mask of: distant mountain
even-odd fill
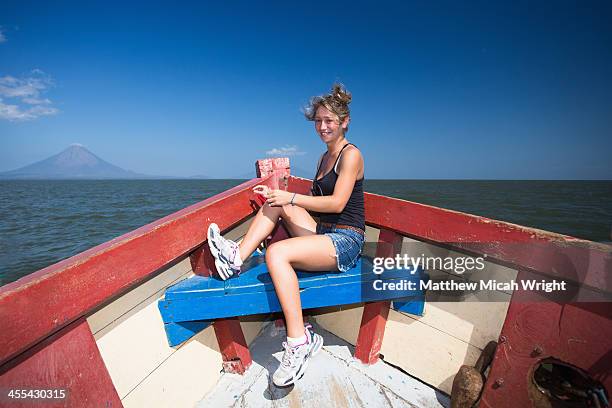
[[[77,144],[73,144],[62,152],[43,160],[12,171],[0,173],[0,178],[5,179],[132,179],[153,178],[153,177],[126,170],[105,161],[97,156],[81,145]]]

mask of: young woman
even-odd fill
[[[224,280],[239,272],[243,262],[271,232],[281,218],[292,237],[272,244],[266,251],[265,260],[285,317],[287,332],[287,341],[283,343],[284,353],[280,366],[273,375],[273,383],[278,386],[288,386],[301,377],[307,367],[308,359],[319,351],[324,343],[321,336],[312,332],[310,325],[304,325],[298,285],[295,269],[306,271],[326,271],[337,270],[343,272],[354,266],[360,255],[364,240],[365,229],[363,184],[364,166],[363,158],[358,148],[346,139],[350,117],[348,105],[351,101],[351,94],[341,85],[335,83],[330,94],[313,97],[305,111],[306,118],[314,122],[316,131],[328,150],[320,157],[310,196],[279,190],[271,190],[264,186],[255,186],[254,191],[264,196],[266,201],[254,218],[240,245],[222,237],[216,224],[211,224],[208,233],[208,241],[219,274]],[[308,211],[319,217],[318,223]]]

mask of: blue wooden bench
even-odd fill
[[[159,301],[158,306],[164,323],[169,345],[174,346],[187,340],[209,325],[216,319],[267,313],[280,312],[281,308],[265,263],[265,256],[258,254],[248,259],[242,267],[243,273],[238,277],[223,281],[216,277],[194,276],[168,288],[164,299]],[[302,305],[304,309],[389,300],[395,310],[421,315],[424,307],[424,293],[419,288],[419,281],[429,279],[422,269],[414,271],[399,269],[387,270],[381,275],[372,274],[372,259],[362,256],[355,267],[343,273],[335,272],[305,272],[297,271]],[[375,279],[388,283],[399,283],[414,282],[416,289],[388,290],[378,291],[372,286]]]

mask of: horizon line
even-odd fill
[[[0,174],[0,181],[113,181],[144,181],[148,180],[153,181],[176,180],[202,181],[221,180],[251,180],[258,177],[246,178],[224,177],[205,177],[165,176],[161,176],[125,178],[110,178],[98,177],[100,178],[72,177],[42,178],[36,177],[10,177],[3,178]],[[509,178],[497,179],[471,178],[365,178],[364,181],[603,181],[607,181],[612,182],[612,178],[606,179],[537,179],[513,179]],[[297,176],[292,176],[299,178],[312,181],[313,180]]]

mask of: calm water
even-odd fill
[[[4,284],[125,233],[238,184],[240,180],[171,180],[101,181],[0,181],[0,284]],[[460,181],[366,180],[365,187],[367,191],[480,215],[596,241],[611,241],[612,211],[612,181]]]

